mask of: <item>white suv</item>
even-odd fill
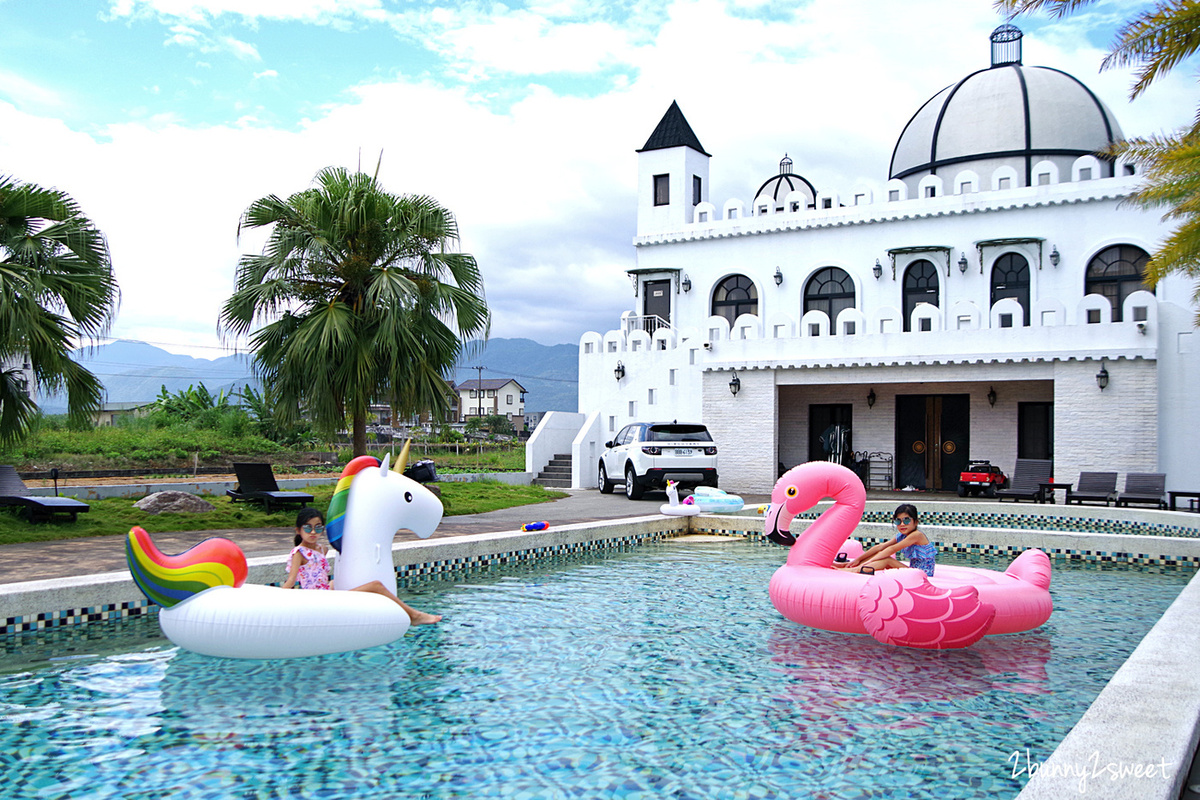
[[[633,423],[621,429],[613,440],[608,442],[598,464],[598,487],[602,493],[610,493],[623,475],[626,496],[633,500],[640,499],[646,489],[665,489],[668,480],[675,481],[685,488],[693,488],[699,485],[718,487],[717,449],[707,428],[702,424],[666,423]]]

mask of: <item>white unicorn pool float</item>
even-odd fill
[[[732,495],[714,487],[698,486],[689,497],[680,503],[678,496],[678,484],[673,481],[668,481],[666,492],[669,502],[660,506],[660,513],[672,516],[693,516],[703,513],[732,513],[742,510],[744,503],[740,496]]]
[[[244,554],[234,541],[210,538],[181,554],[172,556],[159,552],[144,529],[135,527],[129,533],[125,552],[134,581],[152,602],[160,604],[159,622],[165,636],[178,647],[209,656],[258,659],[301,657],[356,650],[386,644],[403,636],[411,623],[406,612],[391,600],[379,594],[342,590],[326,591],[282,589],[278,587],[245,584],[248,569]],[[335,587],[355,587],[377,580],[394,592],[397,587],[391,549],[395,533],[404,527],[424,539],[433,534],[444,512],[440,500],[424,486],[402,475],[404,453],[398,466],[389,470],[389,456],[381,462],[367,455],[354,459],[344,469],[331,502],[327,529],[330,542],[341,553],[335,561]]]

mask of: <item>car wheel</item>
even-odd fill
[[[625,478],[625,492],[628,499],[633,500],[638,500],[642,498],[644,490],[637,478],[632,465],[626,467]]]
[[[962,497],[966,497],[968,491],[966,486],[960,484],[957,488],[957,494],[960,498]]]
[[[986,497],[991,498],[996,498],[996,485],[993,483],[984,488],[984,492]]]
[[[603,462],[600,462],[598,469],[598,483],[599,491],[604,494],[611,494],[613,491],[613,486],[607,478],[606,470]]]

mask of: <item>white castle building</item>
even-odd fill
[[[828,456],[831,447],[892,457],[894,486],[953,489],[968,459],[988,459],[1010,474],[1017,458],[1051,458],[1059,482],[1076,481],[1080,471],[1101,470],[1127,472],[1166,472],[1168,489],[1200,489],[1193,458],[1200,443],[1200,343],[1195,335],[1191,281],[1174,275],[1147,289],[1141,267],[1169,230],[1157,214],[1121,203],[1139,183],[1135,165],[1101,160],[1092,154],[1123,135],[1114,115],[1083,83],[1059,70],[1022,65],[1020,30],[1006,24],[993,32],[991,65],[938,92],[902,126],[885,184],[842,192],[810,184],[785,156],[776,176],[750,184],[745,199],[709,200],[710,157],[674,103],[639,152],[635,302],[614,331],[585,333],[579,348],[579,414],[558,418],[558,442],[572,453],[575,487],[595,486],[595,466],[605,442],[630,421],[702,421],[718,444],[721,487],[734,491],[769,491],[781,467]]]

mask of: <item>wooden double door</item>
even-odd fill
[[[969,443],[969,394],[947,394],[943,395],[898,395],[896,409],[896,487],[901,488],[909,486],[932,490],[948,490],[957,488],[959,476],[967,465],[970,451]]]

